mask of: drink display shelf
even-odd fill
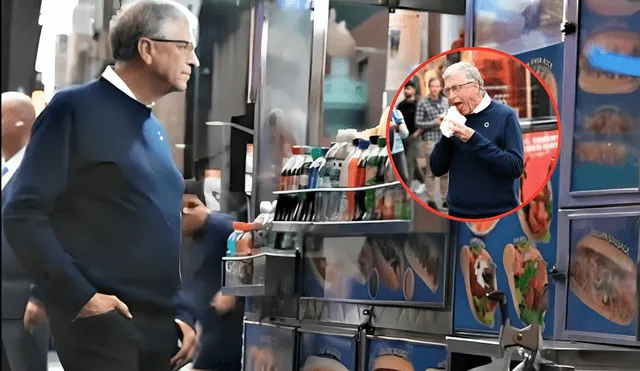
[[[394,181],[394,182],[372,185],[360,187],[353,187],[331,188],[324,188],[302,189],[298,190],[278,191],[273,192],[274,195],[293,194],[305,193],[316,192],[354,192],[372,190],[389,187],[400,185],[400,181]]]
[[[412,232],[413,224],[412,220],[368,220],[366,221],[339,221],[317,222],[303,222],[273,221],[271,227],[271,231],[276,232],[301,233],[309,235],[316,235],[328,237],[337,236],[361,236],[387,234],[404,234]]]

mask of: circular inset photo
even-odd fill
[[[409,195],[418,203],[432,212],[449,219],[468,223],[476,236],[485,236],[493,230],[500,218],[516,213],[527,237],[534,242],[548,242],[553,210],[553,192],[550,180],[559,157],[561,126],[557,103],[562,73],[562,53],[546,53],[526,52],[517,57],[489,48],[474,47],[454,49],[427,60],[413,71],[400,86],[388,110],[387,123],[387,149],[395,175]],[[417,95],[413,79],[416,75],[426,80],[427,89],[421,96]]]
[[[378,272],[376,268],[373,268],[370,272],[368,278],[368,289],[369,297],[374,300],[377,296],[379,289],[379,276]]]
[[[405,271],[403,282],[403,291],[405,299],[405,300],[410,301],[412,300],[414,294],[415,284],[415,276],[413,271],[411,268],[407,268]]]

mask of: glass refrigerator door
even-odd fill
[[[567,36],[565,40],[566,48],[565,65],[577,67],[565,69],[564,115],[562,119],[563,129],[563,163],[568,172],[567,176],[563,177],[561,189],[561,207],[609,205],[620,205],[640,201],[640,171],[638,165],[640,148],[640,78],[608,72],[594,67],[589,63],[589,57],[594,47],[619,55],[637,58],[640,54],[640,3],[633,1],[588,0],[578,3],[572,0],[568,4],[567,19],[578,24],[578,32]]]
[[[563,250],[558,250],[558,270],[568,274],[564,284],[558,286],[556,301],[556,312],[566,314],[556,316],[556,326],[561,339],[591,341],[639,346],[640,341],[636,340],[637,332],[637,267],[640,239],[640,211],[637,206],[561,211],[559,221],[559,245]]]

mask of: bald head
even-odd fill
[[[7,92],[1,94],[1,101],[2,129],[1,135],[2,141],[2,154],[6,161],[9,159],[24,147],[28,142],[30,135],[31,128],[35,120],[36,116],[35,110],[31,100],[27,95],[17,92]]]

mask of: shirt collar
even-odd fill
[[[103,72],[102,77],[104,78],[113,85],[127,95],[133,99],[139,102],[139,101],[127,85],[111,66],[107,66]],[[153,102],[149,105],[147,105],[148,108],[152,108],[155,106],[155,102]]]
[[[489,106],[491,102],[491,98],[489,97],[488,93],[484,92],[484,95],[481,101],[478,105],[473,111],[472,113],[475,114],[479,113],[485,109]]]
[[[20,165],[23,159],[25,152],[26,147],[23,147],[21,150],[8,160],[5,162],[3,167],[6,167],[8,170],[6,174],[2,178],[2,190],[15,173]]]

